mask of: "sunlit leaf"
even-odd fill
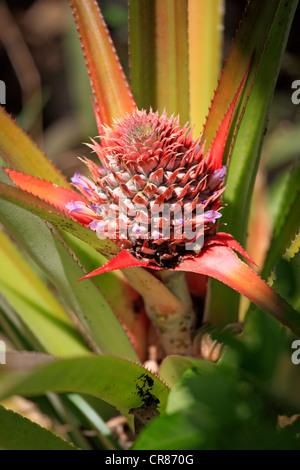
[[[4,159],[8,166],[16,171],[20,171],[33,176],[43,178],[48,181],[51,181],[55,184],[65,187],[69,186],[65,178],[46,157],[45,155],[31,139],[16,123],[6,112],[0,105],[0,154]]]
[[[43,351],[59,357],[68,357],[89,354],[89,350],[75,329],[68,315],[58,301],[46,287],[27,263],[9,239],[0,230],[0,261],[2,268],[0,272],[0,292],[13,307],[29,330],[33,333],[37,341],[41,346]]]
[[[30,396],[39,395],[49,391],[60,393],[65,392],[82,393],[95,396],[109,403],[125,414],[141,409],[141,413],[151,411],[153,417],[156,412],[163,413],[165,409],[169,388],[153,374],[138,364],[114,356],[100,356],[58,361],[41,367],[37,370],[28,372],[24,369],[23,373],[9,372],[0,377],[1,388],[0,395],[1,399],[8,396],[17,394]]]
[[[189,34],[189,71],[190,93],[190,121],[194,127],[194,138],[198,137],[202,131],[214,91],[216,88],[221,66],[222,52],[223,23],[224,11],[224,0],[189,0],[188,4]]]

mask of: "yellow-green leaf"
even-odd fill
[[[32,140],[16,123],[6,112],[3,107],[0,106],[0,154],[10,168],[27,174],[45,179],[61,186],[68,187],[68,183],[65,178],[50,161]]]
[[[40,345],[43,351],[61,358],[84,355],[89,354],[89,350],[76,330],[64,309],[46,286],[39,278],[14,245],[4,233],[0,230],[0,262],[1,266],[0,275],[0,293],[12,306],[26,326],[31,332]]]

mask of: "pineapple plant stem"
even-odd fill
[[[164,283],[144,269],[142,277],[140,268],[128,268],[123,271],[128,281],[130,282],[143,298],[148,316],[157,327],[160,333],[163,346],[166,354],[178,354],[189,355],[193,354],[192,347],[192,335],[195,321],[195,317],[190,296],[187,287],[184,273],[172,273],[165,271],[158,275]]]
[[[187,286],[186,275],[184,272],[179,272],[161,271],[158,275],[161,280],[170,291],[172,293],[182,302],[183,306],[180,312],[176,312],[172,317],[167,317],[164,326],[162,333],[163,342],[168,351],[169,354],[176,354],[193,355],[192,340],[194,333],[196,321],[196,316],[191,296]],[[176,336],[174,333],[176,330]]]

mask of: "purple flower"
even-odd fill
[[[210,210],[204,213],[204,222],[210,222],[215,223],[216,219],[220,218],[222,215],[221,213],[213,210]]]
[[[222,168],[214,171],[211,176],[209,180],[209,184],[208,185],[210,189],[214,189],[214,188],[219,186],[223,181],[225,177],[227,168],[225,167],[227,166],[222,166]]]
[[[89,179],[83,175],[78,172],[75,172],[75,173],[71,179],[72,183],[78,187],[79,187],[89,194],[90,195],[92,195],[92,192],[96,190],[96,187],[94,183]]]

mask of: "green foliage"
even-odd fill
[[[289,246],[299,229],[299,216],[300,194],[299,182],[300,180],[300,162],[297,164],[292,165],[286,174],[285,178],[281,184],[281,189],[282,195],[277,205],[277,217],[274,219],[273,234],[267,256],[262,273],[263,278],[269,276],[276,262]]]
[[[282,297],[287,299],[290,304],[300,313],[300,234],[298,234],[281,259],[279,259],[275,266],[274,272],[272,274],[273,281],[273,286],[276,291],[280,293]]]
[[[235,128],[233,142],[229,142],[228,150],[233,143],[226,180],[227,186],[224,195],[225,206],[223,210],[223,216],[226,221],[225,231],[233,235],[244,246],[247,232],[250,205],[257,169],[259,164],[262,144],[265,132],[267,117],[282,59],[298,1],[278,2],[269,2],[251,3],[248,12],[250,21],[245,23],[237,35],[237,41],[243,42],[242,47],[246,49],[241,57],[249,57],[253,51],[253,43],[241,40],[245,29],[251,26],[251,22],[254,21],[259,31],[259,36],[253,33],[253,39],[256,43],[253,68],[254,69],[248,80],[248,84],[244,93],[245,97],[240,106],[243,114],[239,123],[238,133]],[[228,322],[236,322],[238,315],[239,296],[235,292],[212,280],[212,294],[211,317],[214,324],[219,325],[222,317]],[[266,15],[266,28],[261,28],[255,17],[255,8],[262,8],[260,15]],[[235,54],[242,54],[238,47],[231,52]],[[271,7],[274,12],[274,16],[271,20]],[[225,67],[223,81],[226,72]],[[237,66],[235,60],[233,65]],[[227,65],[231,64],[230,60]]]
[[[126,415],[140,411],[139,415],[141,420],[145,415],[145,421],[158,413],[164,412],[169,389],[161,380],[141,366],[132,362],[114,356],[99,356],[73,359],[62,361],[56,361],[51,364],[47,364],[32,372],[24,367],[22,373],[11,371],[3,374],[0,395],[1,399],[14,394],[24,394],[30,396],[39,395],[48,391],[59,392],[71,392],[92,395],[106,401]]]
[[[155,419],[140,435],[133,449],[202,449],[218,450],[223,449],[299,449],[299,419],[284,428],[280,428],[278,416],[285,415],[289,416],[300,412],[300,402],[295,403],[286,395],[280,393],[281,386],[278,374],[283,356],[290,360],[292,350],[282,329],[275,320],[266,315],[263,311],[256,309],[249,317],[246,328],[241,337],[237,338],[223,333],[214,336],[226,344],[223,356],[218,364],[206,364],[205,370],[200,371],[198,366],[187,370],[173,387],[167,401],[166,414]]]

